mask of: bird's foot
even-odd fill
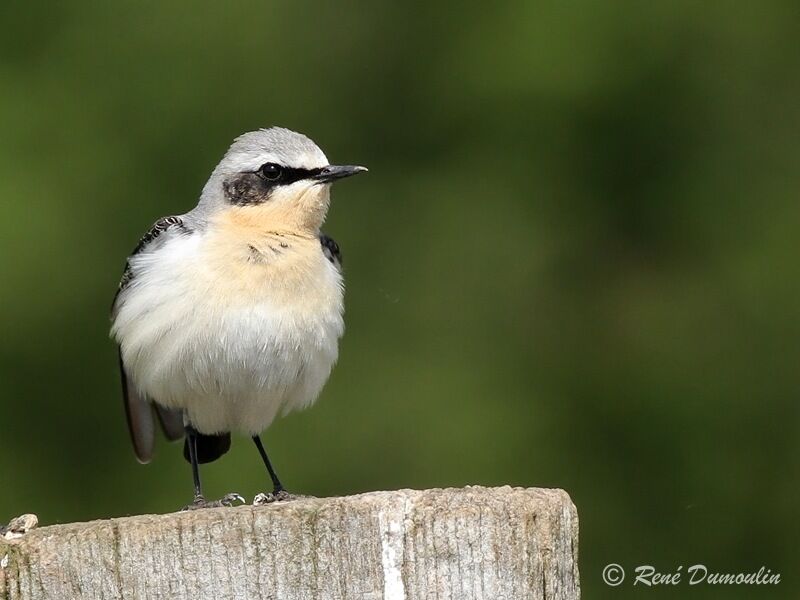
[[[270,493],[260,493],[255,496],[253,502],[253,506],[260,506],[277,502],[283,502],[313,497],[311,496],[295,494],[291,494],[285,490],[281,489],[282,490],[277,490]]]
[[[236,493],[230,493],[217,500],[207,500],[202,496],[196,496],[191,504],[183,508],[183,511],[209,508],[228,507],[235,506],[237,503],[242,504],[246,503],[245,499],[240,495]]]

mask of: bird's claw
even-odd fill
[[[271,493],[260,493],[255,496],[253,502],[253,506],[260,506],[282,501],[287,501],[293,498],[292,495],[284,490],[279,490]]]
[[[192,503],[181,510],[185,511],[207,508],[230,507],[238,504],[245,504],[246,500],[238,493],[230,493],[217,500],[207,500],[202,496],[195,497]]]
[[[285,490],[279,490],[269,493],[260,493],[255,496],[253,502],[253,506],[261,506],[277,502],[283,502],[313,497],[311,496],[291,494]]]
[[[243,505],[247,503],[244,497],[237,493],[230,493],[222,497],[219,501],[222,506],[235,506],[237,503]]]

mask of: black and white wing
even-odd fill
[[[340,248],[336,241],[332,238],[322,232],[320,235],[320,241],[324,255],[327,259],[339,269],[342,267],[342,258]]]
[[[175,216],[168,216],[160,219],[143,235],[129,257],[126,263],[125,268],[112,304],[112,321],[116,313],[118,301],[120,300],[120,295],[129,285],[134,278],[134,274],[131,265],[131,258],[132,258],[148,250],[152,250],[163,234],[171,230],[186,233],[190,231],[181,217]]]
[[[166,437],[170,440],[177,440],[184,436],[183,417],[180,411],[173,411],[154,404],[149,399],[138,392],[126,371],[120,348],[119,350],[119,361],[123,398],[128,426],[136,457],[142,463],[147,463],[152,459],[155,442],[155,430],[154,409]],[[182,218],[175,216],[169,216],[158,220],[140,240],[128,260],[112,305],[112,321],[118,312],[120,303],[124,301],[124,293],[135,279],[135,274],[131,265],[131,258],[146,251],[152,250],[165,233],[171,230],[190,233]]]

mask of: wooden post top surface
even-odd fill
[[[465,488],[373,492],[347,497],[301,499],[258,507],[218,508],[158,515],[144,515],[36,528],[12,541],[0,541],[0,600],[135,599],[312,599],[409,600],[413,599],[578,600],[580,593],[577,558],[578,524],[577,512],[566,491],[554,489],[469,486]]]

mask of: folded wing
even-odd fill
[[[157,416],[166,437],[171,441],[181,439],[184,435],[183,415],[181,411],[169,410],[154,403],[138,391],[127,373],[120,348],[119,363],[122,385],[123,399],[128,426],[136,457],[142,463],[147,463],[152,459],[155,442],[155,416]],[[169,216],[158,220],[141,239],[133,251],[131,257],[152,249],[167,231],[173,231],[185,234],[192,233],[181,217]],[[116,316],[120,303],[124,301],[125,292],[136,277],[129,258],[112,305],[112,321]]]

